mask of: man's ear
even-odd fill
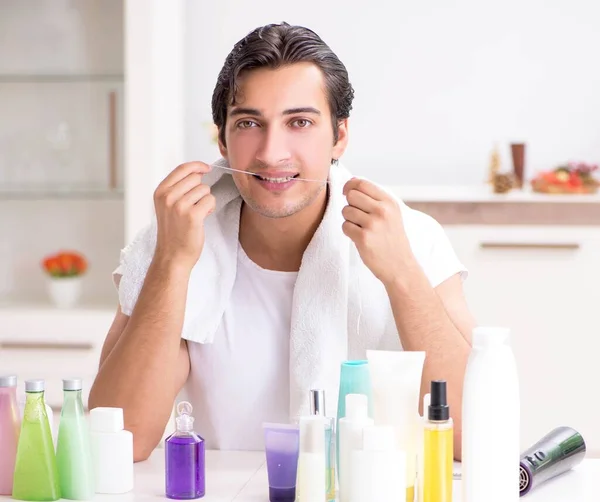
[[[228,158],[227,148],[221,138],[221,133],[222,129],[219,129],[217,137],[218,139],[218,146],[221,156],[226,159]]]
[[[337,141],[334,146],[332,153],[332,158],[339,159],[344,153],[348,143],[348,119],[344,119],[338,122],[338,137]]]

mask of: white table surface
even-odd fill
[[[208,451],[207,455],[206,482],[206,496],[200,500],[204,502],[268,502],[268,486],[264,452],[226,452]],[[543,484],[521,499],[524,502],[598,502],[600,495],[600,460],[587,459],[573,470]],[[98,495],[93,499],[97,502],[119,502],[169,500],[164,496],[164,449],[155,451],[148,461],[135,464],[135,487],[133,492],[121,495]],[[453,500],[460,502],[460,481],[455,481]],[[0,499],[11,499],[8,497],[0,497]]]

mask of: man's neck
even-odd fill
[[[291,216],[283,218],[270,218],[260,215],[243,203],[242,207],[240,221],[239,241],[249,258],[260,267],[271,270],[286,271],[299,271],[302,257],[322,219],[326,208],[328,197],[327,190],[323,190],[319,197],[312,204],[301,211]]]

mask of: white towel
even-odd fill
[[[347,202],[341,190],[352,175],[340,164],[330,168],[330,196],[323,219],[304,254],[294,290],[290,337],[290,418],[309,413],[309,391],[313,388],[325,388],[327,416],[336,416],[341,361],[364,358],[367,349],[401,350],[401,345],[385,288],[362,262],[354,245],[342,232],[342,210]],[[216,198],[216,210],[205,222],[205,244],[201,257],[193,269],[190,278],[182,337],[190,342],[211,343],[229,300],[236,274],[240,211],[242,200],[230,174],[217,168],[203,178]],[[156,225],[154,221],[121,254],[121,264],[115,273],[122,276],[119,287],[119,299],[123,313],[130,315],[134,307],[154,252],[156,240]],[[431,227],[423,224],[423,214],[412,210],[399,201],[404,217],[404,226],[418,261],[427,265],[432,253]],[[223,158],[214,164],[228,166]]]

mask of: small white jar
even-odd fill
[[[95,486],[97,494],[122,494],[133,490],[134,483],[133,474],[133,436],[131,432],[124,430],[123,410],[119,408],[98,407],[90,410],[90,427],[91,445],[95,475]]]

